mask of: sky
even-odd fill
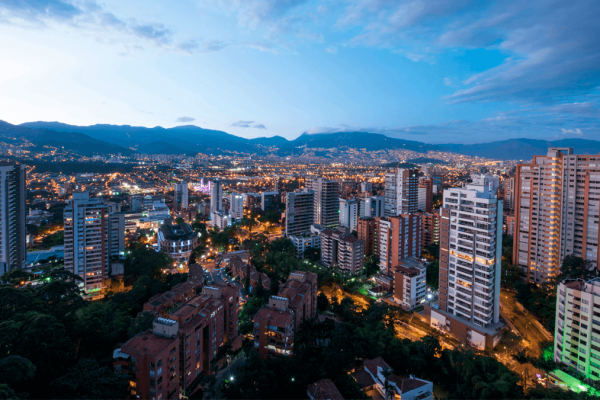
[[[191,124],[250,138],[277,135],[292,139],[304,133],[365,131],[429,143],[475,143],[522,137],[553,140],[568,138],[600,139],[600,9],[596,0],[467,1],[421,0],[203,0],[0,0],[0,119],[15,124],[33,121],[58,121],[76,125],[109,124],[170,127]]]

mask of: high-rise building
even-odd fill
[[[516,176],[512,175],[507,177],[503,180],[503,193],[504,209],[509,211],[513,211],[515,207],[515,177]]]
[[[339,225],[339,208],[340,186],[339,182],[318,177],[320,178],[307,179],[307,188],[313,189],[314,195],[314,223],[321,225],[327,228],[334,229]]]
[[[304,234],[310,232],[310,228],[314,221],[314,191],[307,189],[303,189],[302,191],[288,192],[286,195],[286,236],[295,236]]]
[[[582,373],[587,378],[597,381],[600,377],[600,334],[597,311],[600,306],[600,278],[596,278],[586,281],[580,279],[563,281],[557,286],[556,320],[554,336],[554,361],[568,365]]]
[[[417,211],[418,195],[418,171],[409,169],[398,169],[397,172],[385,174],[385,216],[389,217],[404,214],[413,213]]]
[[[25,206],[26,166],[21,164],[0,163],[0,275],[14,268],[25,268],[27,256],[26,243],[26,213]]]
[[[279,192],[275,191],[271,191],[273,192],[262,192],[261,195],[261,208],[263,211],[267,211],[271,209],[276,208],[276,206],[279,200]]]
[[[244,209],[243,202],[243,198],[242,194],[238,193],[231,193],[230,198],[230,210],[229,212],[232,218],[240,219],[243,218],[243,213]]]
[[[531,164],[517,164],[515,180],[515,220],[513,252],[513,264],[520,267],[528,282],[539,284],[546,282],[557,275],[563,260],[567,255],[575,255],[589,261],[596,267],[600,252],[598,240],[600,193],[600,155],[575,155],[572,148],[549,148],[546,156],[534,156]]]
[[[422,248],[422,222],[420,214],[403,214],[395,217],[383,218],[379,218],[379,223],[377,235],[379,240],[378,247],[378,253],[380,261],[380,269],[383,274],[387,275],[392,274],[393,270],[399,263],[402,260],[409,257],[420,257]]]
[[[472,175],[473,183],[459,188],[451,188],[444,191],[443,207],[441,211],[440,246],[439,304],[438,309],[426,309],[426,316],[430,310],[431,325],[447,331],[460,341],[466,342],[479,349],[491,349],[495,345],[503,326],[499,321],[501,262],[502,202],[496,195],[498,181],[487,175]]]
[[[430,213],[421,213],[422,220],[423,232],[423,247],[426,247],[433,243],[439,243],[440,227],[440,213],[439,208]]]
[[[85,291],[92,291],[102,289],[108,276],[109,258],[118,257],[124,250],[124,219],[117,215],[117,206],[113,203],[104,203],[100,198],[90,198],[88,192],[82,193],[74,193],[72,199],[64,210],[64,264],[66,270],[78,275],[83,279],[82,286]]]
[[[211,188],[211,213],[224,211],[223,206],[223,195],[222,182],[217,179],[212,181]]]
[[[339,199],[340,208],[339,213],[339,225],[345,227],[349,228],[351,232],[357,230],[358,213],[359,203],[356,199]]]
[[[332,267],[336,267],[353,275],[358,273],[364,268],[364,242],[356,237],[350,235],[348,228],[340,227],[338,230],[325,229],[320,233],[321,243],[321,262],[325,265]]]
[[[362,193],[372,193],[373,187],[371,182],[361,182],[360,186],[361,192]]]
[[[433,209],[433,180],[429,178],[422,178],[418,185],[418,198],[417,209],[422,212],[431,212]]]
[[[380,217],[384,216],[385,196],[369,196],[367,197],[359,197],[359,217]]]
[[[175,211],[180,211],[184,209],[188,208],[188,186],[187,182],[183,181],[179,184],[175,184],[175,196],[174,207]]]
[[[361,217],[358,221],[358,238],[364,242],[365,250],[365,255],[377,254],[377,247],[378,243],[377,234],[379,221],[378,218],[368,217]]]

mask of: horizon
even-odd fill
[[[600,140],[591,139],[579,137],[560,137],[552,139],[524,137],[501,138],[478,142],[429,142],[406,138],[390,136],[380,132],[344,130],[327,132],[303,132],[295,137],[289,138],[280,135],[249,137],[235,134],[230,132],[211,129],[192,124],[178,125],[171,127],[164,127],[159,125],[153,126],[145,126],[125,124],[122,125],[99,123],[88,125],[76,125],[68,124],[58,121],[31,121],[18,124],[14,124],[0,118],[0,122],[5,122],[14,126],[22,126],[29,129],[40,129],[27,126],[25,124],[36,123],[59,124],[86,128],[96,126],[105,126],[126,127],[152,129],[158,128],[167,130],[172,129],[190,127],[197,128],[203,130],[212,130],[221,132],[241,138],[250,140],[257,139],[267,139],[277,137],[287,140],[289,142],[296,140],[304,135],[323,135],[345,133],[379,134],[394,139],[402,140],[434,145],[471,145],[484,144],[514,140],[537,140],[551,142],[576,139],[577,140],[586,140],[594,142],[600,142]],[[86,132],[78,132],[89,136]]]
[[[600,11],[591,0],[562,3],[540,2],[456,2],[439,3],[427,0],[401,2],[347,1],[342,3],[297,0],[273,3],[264,0],[199,2],[188,0],[170,6],[157,1],[143,2],[45,0],[40,2],[13,2],[0,4],[1,37],[5,44],[0,61],[0,100],[1,118],[16,124],[37,120],[87,126],[99,123],[166,128],[193,122],[206,129],[223,131],[245,138],[281,136],[289,140],[304,132],[362,131],[429,143],[464,143],[464,137],[478,137],[483,142],[522,138],[553,140],[564,138],[594,139],[600,129],[600,45],[592,38],[600,36],[597,22]]]

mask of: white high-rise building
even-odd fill
[[[361,182],[360,186],[361,188],[361,193],[368,192],[372,192],[373,188],[372,187],[372,183],[370,182]]]
[[[600,302],[600,278],[596,278],[586,281],[579,279],[562,281],[557,288],[556,320],[554,338],[554,361],[568,365],[584,374],[586,378],[596,380],[600,379],[600,335],[597,309]]]
[[[408,214],[417,212],[418,194],[418,170],[398,169],[396,172],[385,174],[385,216],[396,216],[402,214]]]
[[[340,186],[339,182],[318,177],[320,178],[311,178],[306,180],[306,187],[314,191],[314,223],[321,225],[327,228],[336,228],[339,224],[339,208]]]
[[[359,198],[359,209],[360,217],[384,217],[385,196],[370,196],[368,197],[363,197]]]
[[[87,291],[100,290],[104,285],[105,280],[109,278],[108,271],[110,256],[119,256],[120,252],[124,251],[124,218],[114,214],[118,209],[114,203],[105,204],[100,198],[89,198],[89,193],[74,193],[73,198],[64,210],[64,242],[65,246],[64,259],[65,269],[83,278],[82,288]]]
[[[473,183],[461,188],[451,188],[444,191],[443,207],[441,211],[440,248],[440,291],[439,308],[478,326],[483,327],[499,322],[500,284],[501,275],[502,201],[498,199],[496,194],[498,180],[486,175],[472,175]],[[447,271],[447,277],[441,273]]]
[[[358,218],[358,214],[359,202],[355,199],[339,199],[340,208],[339,217],[339,222],[340,226],[349,228],[350,232],[357,230]]]
[[[244,206],[244,200],[242,194],[238,193],[231,193],[230,198],[230,210],[229,210],[231,218],[239,219],[243,218]]]
[[[188,208],[188,186],[187,182],[183,181],[179,184],[175,184],[175,200],[174,205],[175,211],[180,211],[184,209]]]
[[[215,212],[219,212],[223,211],[223,195],[222,182],[219,180],[213,180],[211,187],[211,199],[210,208],[211,214]]]
[[[25,201],[26,165],[17,164],[1,163],[0,166],[0,275],[14,268],[25,268],[27,256],[26,243],[26,220]]]

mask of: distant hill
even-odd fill
[[[0,137],[4,131],[5,141],[21,134],[34,138],[33,143],[40,144],[65,145],[81,154],[104,154],[120,152],[124,155],[132,153],[129,148],[134,148],[138,152],[153,154],[195,154],[199,152],[207,154],[222,154],[226,152],[236,152],[248,154],[276,154],[280,156],[298,155],[304,153],[305,149],[328,149],[315,151],[315,155],[325,157],[343,157],[343,151],[350,149],[369,152],[393,149],[405,149],[425,154],[411,163],[443,163],[443,161],[428,158],[424,155],[429,151],[446,151],[466,155],[505,160],[530,160],[534,155],[546,154],[548,147],[573,147],[577,154],[591,154],[600,153],[600,141],[577,139],[565,139],[554,141],[530,139],[516,139],[476,144],[442,144],[434,145],[416,141],[390,137],[382,134],[366,132],[342,132],[311,134],[305,133],[292,141],[279,136],[246,139],[221,131],[206,129],[196,126],[188,125],[171,128],[163,128],[159,126],[151,128],[122,125],[99,124],[88,126],[78,126],[65,124],[58,122],[38,122],[25,123],[17,126],[5,123],[0,124]]]
[[[86,156],[97,154],[115,154],[120,153],[125,156],[131,155],[134,151],[111,143],[95,139],[85,134],[70,132],[58,132],[47,129],[32,129],[22,126],[13,125],[4,121],[0,121],[0,137],[7,138],[25,138],[40,148],[45,145],[56,147],[62,147],[76,152],[81,155]]]

